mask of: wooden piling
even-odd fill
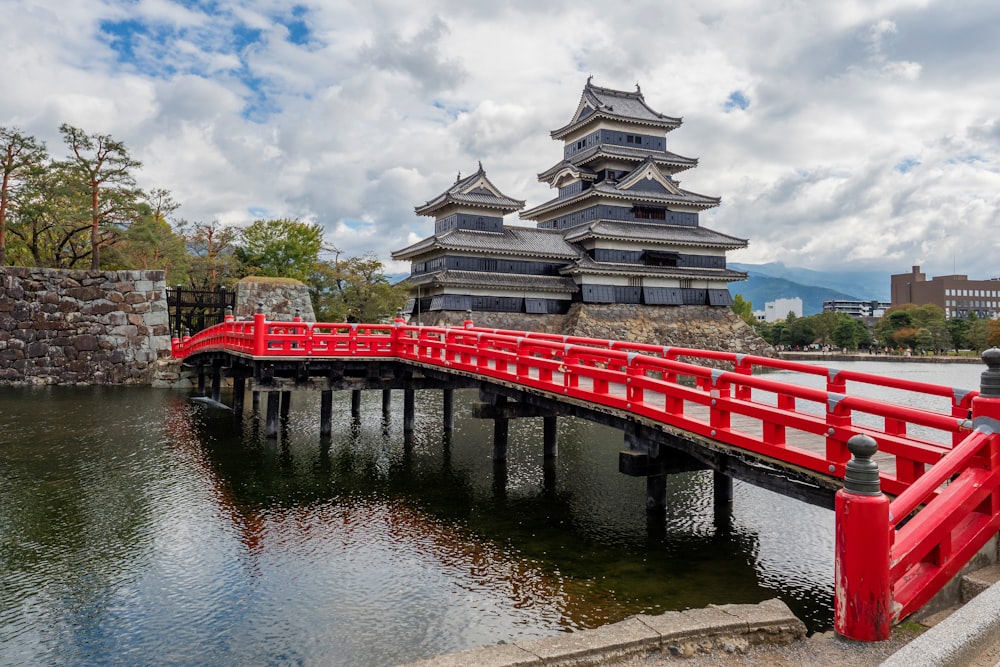
[[[545,416],[543,419],[543,442],[544,458],[552,458],[558,456],[558,425],[556,416]]]
[[[442,390],[443,412],[443,427],[446,432],[451,432],[454,428],[453,401],[454,394],[454,390],[450,388],[446,388]]]
[[[320,419],[320,437],[329,437],[332,432],[332,402],[333,390],[323,390],[321,394]]]
[[[267,391],[267,398],[265,428],[265,437],[271,439],[277,438],[278,431],[279,411],[279,405],[281,398],[281,392],[275,391]]]

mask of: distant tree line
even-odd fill
[[[943,308],[930,304],[921,306],[906,304],[890,308],[871,329],[862,321],[843,313],[825,313],[802,317],[791,314],[785,319],[771,323],[757,322],[753,316],[752,303],[738,294],[734,297],[732,309],[770,344],[790,348],[804,348],[815,345],[847,350],[870,349],[908,349],[917,353],[942,353],[952,350],[968,350],[981,351],[991,346],[1000,345],[1000,321],[979,319],[972,315],[968,319],[946,318]]]
[[[164,188],[145,191],[137,186],[136,175],[142,166],[124,144],[105,134],[91,134],[65,123],[59,128],[67,151],[63,159],[51,158],[44,143],[14,128],[0,127],[0,266],[11,265],[111,270],[124,269],[154,269],[166,271],[168,284],[214,290],[250,275],[296,278],[309,286],[318,320],[374,322],[391,316],[406,300],[406,289],[390,285],[380,261],[373,257],[345,257],[334,247],[324,246],[322,226],[291,219],[257,220],[243,229],[214,222],[192,222],[174,217],[180,206]]]

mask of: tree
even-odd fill
[[[235,255],[241,266],[240,270],[243,275],[256,275],[293,278],[307,282],[316,269],[323,239],[323,230],[321,226],[290,219],[256,220],[241,231],[235,250]]]
[[[839,318],[831,334],[831,342],[837,347],[852,350],[857,350],[860,345],[869,345],[871,341],[871,337],[866,326],[861,321],[854,319],[843,313],[839,313],[842,317]]]
[[[106,263],[109,268],[165,270],[168,282],[178,284],[188,282],[188,270],[190,260],[183,237],[175,232],[169,222],[148,205],[142,205],[143,214],[123,232],[120,241],[109,248],[106,254]]]
[[[61,164],[69,173],[80,194],[87,197],[89,204],[90,252],[92,270],[100,269],[100,248],[114,242],[119,231],[135,220],[141,195],[131,171],[141,167],[142,163],[132,158],[124,144],[114,140],[108,135],[96,134],[88,135],[79,129],[65,123],[60,126],[60,132],[70,151],[69,158]]]
[[[988,320],[970,317],[966,336],[966,340],[969,347],[978,353],[988,346],[989,332]]]
[[[947,320],[946,324],[948,332],[950,336],[950,343],[952,348],[957,352],[962,348],[966,348],[968,345],[966,340],[969,322],[961,318],[952,318]]]
[[[7,264],[7,231],[8,215],[13,203],[17,201],[20,187],[43,171],[48,158],[44,143],[24,134],[16,128],[0,127],[0,167],[2,167],[2,181],[0,181],[0,267]]]
[[[752,326],[756,324],[756,319],[753,314],[752,302],[743,298],[742,294],[737,294],[734,298],[731,308],[743,321]]]
[[[321,321],[339,321],[373,323],[391,318],[397,309],[404,305],[408,293],[404,287],[391,285],[385,275],[382,263],[373,256],[355,257],[339,260],[339,253],[334,260],[319,263],[310,281],[310,292],[317,319]]]
[[[222,225],[218,220],[210,223],[180,221],[177,226],[178,232],[184,239],[190,259],[190,265],[188,274],[190,286],[195,289],[205,289],[214,291],[220,285],[229,286],[237,280],[238,264],[234,253],[235,245],[240,232],[236,227]]]
[[[86,233],[89,229],[87,218],[87,202],[79,197],[73,183],[73,178],[64,167],[54,163],[50,168],[38,174],[27,182],[19,194],[19,204],[9,222],[8,230],[13,241],[8,249],[16,262],[38,266],[64,268],[73,268],[90,257],[90,245]]]

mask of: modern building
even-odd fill
[[[834,312],[845,313],[854,318],[862,319],[865,318],[879,318],[892,306],[891,302],[880,301],[876,300],[827,300],[823,302],[823,312]]]
[[[955,275],[937,276],[927,281],[926,275],[920,271],[920,266],[913,266],[911,272],[906,274],[895,274],[891,276],[891,306],[909,304],[921,305],[934,304],[942,308],[948,318],[968,318],[972,312],[978,317],[996,319],[1000,314],[1000,277],[986,280],[970,280],[967,275]]]
[[[638,86],[633,93],[594,86],[589,78],[569,124],[551,132],[552,138],[563,142],[563,159],[537,176],[558,191],[554,199],[520,213],[522,219],[535,221],[535,228],[503,224],[503,216],[522,209],[524,202],[505,195],[489,181],[481,164],[475,175],[459,179],[447,190],[414,211],[436,218],[434,235],[392,254],[394,259],[411,261],[409,313],[418,315],[435,311],[464,310],[538,314],[566,313],[573,303],[728,306],[732,303],[727,283],[746,279],[746,274],[726,268],[726,252],[747,246],[747,241],[699,226],[699,212],[717,206],[721,199],[682,189],[674,175],[697,165],[697,160],[667,151],[666,134],[681,126],[681,119],[656,112],[647,105]]]
[[[760,311],[754,311],[754,315],[756,320],[771,323],[787,319],[789,314],[793,314],[797,317],[803,317],[803,303],[801,298],[797,297],[791,298],[780,298],[770,302],[765,302],[764,310]]]

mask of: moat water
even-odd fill
[[[815,631],[832,625],[833,513],[736,481],[733,506],[717,513],[713,507],[711,473],[691,473],[670,478],[667,515],[648,520],[645,510],[645,481],[618,474],[621,433],[574,419],[560,419],[559,458],[547,463],[542,458],[541,419],[511,422],[507,467],[496,468],[491,460],[492,425],[468,414],[475,392],[455,392],[456,430],[448,437],[441,429],[440,392],[417,392],[417,430],[408,442],[402,431],[402,396],[394,396],[393,416],[382,419],[380,392],[366,392],[360,422],[349,419],[349,393],[335,394],[334,437],[325,445],[319,441],[319,394],[295,393],[288,423],[277,441],[263,438],[262,416],[248,413],[239,425],[228,413],[193,402],[182,392],[144,388],[0,388],[0,665],[389,665],[497,641],[548,635],[617,621],[633,614],[781,598]],[[841,363],[839,365],[972,389],[978,386],[982,365]]]

